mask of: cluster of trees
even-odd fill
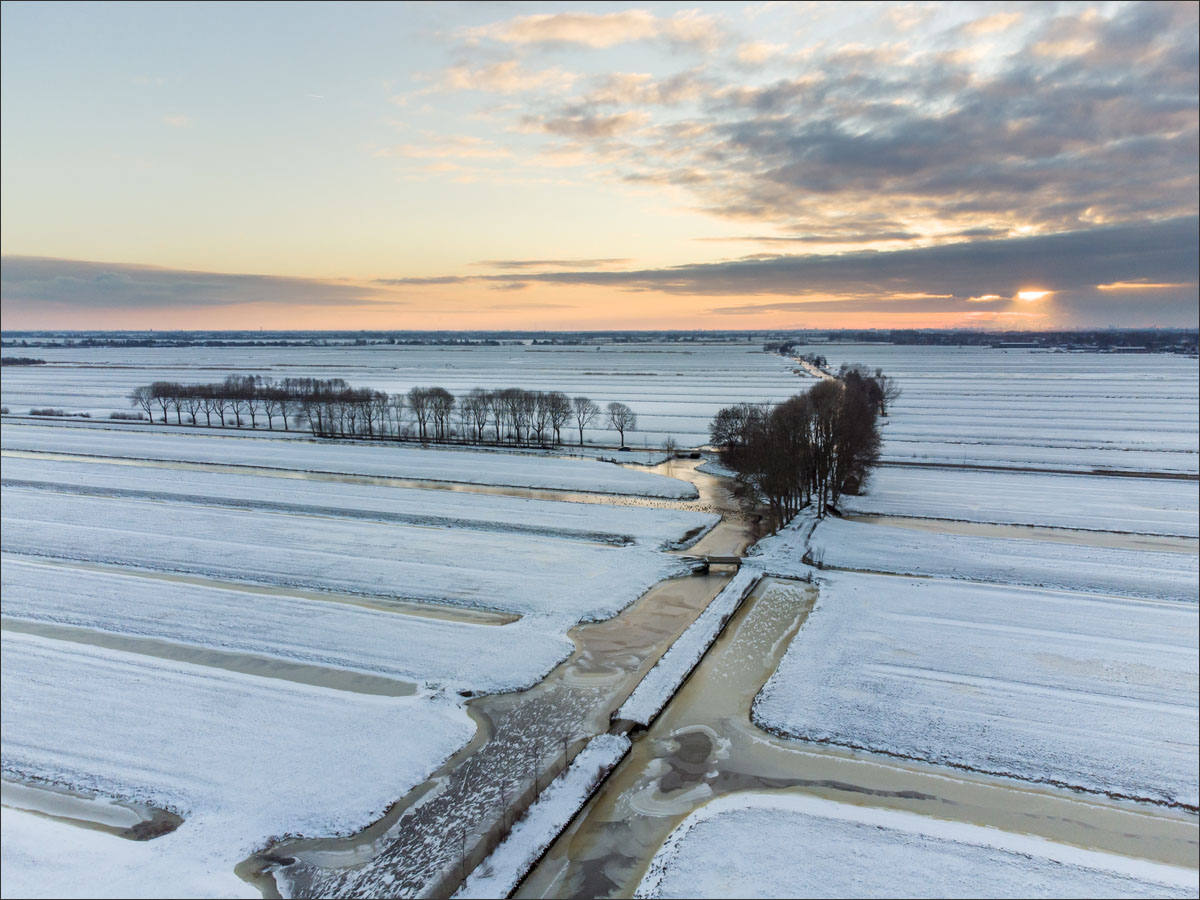
[[[577,431],[580,446],[586,429],[601,426],[618,432],[623,446],[626,432],[636,429],[636,414],[624,403],[611,402],[603,409],[587,397],[512,388],[492,390],[477,388],[458,398],[443,387],[415,387],[403,394],[390,394],[369,388],[354,388],[341,379],[286,378],[278,381],[267,377],[230,375],[222,383],[188,384],[161,381],[135,388],[128,396],[132,406],[141,408],[151,420],[188,424],[256,426],[264,419],[268,429],[297,427],[306,428],[316,436],[414,439],[423,442],[487,442],[525,444],[563,444],[562,430]]]
[[[776,405],[741,404],[720,410],[710,425],[711,440],[723,463],[767,501],[773,522],[784,523],[805,507],[814,504],[820,516],[845,493],[857,493],[878,458],[880,442],[878,416],[885,414],[885,404],[899,396],[899,390],[890,379],[868,374],[860,367],[844,367],[837,378],[820,381],[806,392]]]
[[[45,361],[44,359],[29,357],[15,357],[9,356],[7,357],[0,357],[0,366],[21,366],[44,365]]]

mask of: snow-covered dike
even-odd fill
[[[1031,780],[1191,807],[1198,805],[1197,745],[1200,614],[1194,605],[923,579],[841,573],[822,576],[817,604],[753,707],[755,722],[771,730],[806,740],[825,741]]]
[[[571,764],[538,798],[501,844],[474,871],[455,894],[455,898],[488,898],[507,897],[546,849],[553,842],[588,799],[595,784],[617,765],[630,749],[628,737],[603,734],[592,739]]]
[[[256,890],[233,875],[235,864],[283,834],[347,833],[363,828],[425,777],[474,734],[474,725],[456,703],[428,694],[397,698],[334,691],[6,632],[3,637],[2,747],[5,776],[39,779],[168,808],[186,817],[177,831],[141,845],[119,840],[110,856],[89,845],[85,861],[103,863],[98,870],[80,867],[74,872],[83,891],[105,890],[117,895],[257,896]],[[7,821],[4,855],[11,853],[29,878],[30,836],[11,849]],[[46,855],[68,856],[72,841],[43,848]],[[46,884],[48,894],[70,879]]]
[[[1197,871],[1073,847],[1039,838],[903,812],[860,807],[807,796],[757,793],[744,793],[714,801],[691,815],[670,835],[634,896],[650,898],[797,897],[944,897],[948,896],[1033,897],[1189,897],[1197,894]]]
[[[5,552],[119,565],[238,581],[503,610],[517,614],[547,616],[564,629],[583,619],[604,619],[616,614],[659,580],[684,568],[680,560],[637,545],[622,547],[524,534],[424,527],[163,502],[84,496],[11,487],[0,492]]]
[[[753,566],[744,566],[645,676],[627,700],[613,716],[614,720],[625,720],[647,725],[658,715],[711,645],[739,605],[762,576],[762,572]]]
[[[827,518],[814,530],[810,545],[812,558],[827,567],[915,575],[930,575],[972,580],[1186,601],[1196,603],[1200,594],[1196,573],[1200,558],[1193,554],[1104,548],[1027,540],[940,534],[889,526]]]
[[[842,497],[841,506],[847,512],[938,518],[987,523],[1032,525],[1117,532],[1195,537],[1200,535],[1200,482],[1104,476],[1066,476],[1031,473],[933,470],[882,466],[871,475],[865,495]]]
[[[594,461],[460,450],[433,450],[401,445],[336,444],[268,438],[247,439],[188,434],[161,434],[6,424],[0,430],[0,447],[6,450],[22,450],[132,459],[190,462],[472,484],[687,499],[698,496],[695,486],[677,479]]]
[[[587,540],[638,541],[653,547],[676,543],[686,536],[709,528],[719,520],[717,515],[683,510],[573,503],[481,494],[275,478],[263,475],[142,468],[96,463],[10,457],[3,461],[3,485],[33,484],[59,491],[172,500],[407,524],[511,531]]]
[[[0,575],[5,619],[76,626],[123,636],[145,637],[236,653],[245,653],[438,685],[457,691],[496,692],[522,689],[535,683],[572,652],[574,644],[552,620],[531,616],[501,627],[407,615],[345,603],[294,596],[271,596],[190,584],[173,584],[114,571],[90,571],[4,556]]]

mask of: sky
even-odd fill
[[[621,329],[1198,327],[1198,307],[1198,5],[1194,3],[228,3],[62,3],[16,1],[0,5],[0,307],[4,329]]]

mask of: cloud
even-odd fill
[[[1059,324],[1153,324],[1197,326],[1197,245],[1200,240],[1200,219],[1194,216],[1148,224],[1111,226],[1071,232],[880,251],[859,251],[836,254],[766,255],[714,263],[700,263],[656,269],[579,269],[542,272],[524,271],[516,278],[503,274],[457,275],[383,280],[390,285],[500,284],[586,286],[687,296],[778,297],[769,301],[715,307],[708,312],[719,316],[809,311],[856,313],[885,312],[957,314],[973,321],[1003,317],[1056,318]],[[1043,294],[1036,302],[1016,302],[1019,292]],[[514,261],[531,269],[555,262],[551,260]],[[578,264],[610,262],[603,260],[577,260]]]
[[[1170,302],[1189,302],[1194,306],[1200,219],[1188,217],[1153,224],[1114,226],[1067,233],[986,241],[965,242],[885,252],[865,251],[836,254],[795,255],[630,271],[537,273],[526,276],[529,280],[567,284],[584,284],[695,295],[750,295],[754,294],[886,296],[906,293],[964,298],[994,294],[1009,298],[1030,287],[1053,292],[1091,290],[1099,283],[1129,283],[1141,280],[1185,285]]]
[[[560,91],[569,89],[577,78],[575,74],[558,67],[535,70],[526,69],[517,60],[508,60],[475,67],[467,64],[453,66],[441,72],[437,82],[437,91],[473,91],[508,94],[540,90]]]
[[[573,45],[599,49],[630,42],[658,39],[677,45],[687,45],[708,49],[716,46],[722,38],[722,31],[716,19],[697,10],[676,12],[672,17],[661,18],[644,9],[631,9],[607,13],[569,12],[534,14],[467,30],[463,35],[471,42],[487,40],[516,45]]]
[[[787,49],[786,45],[759,41],[751,41],[739,45],[736,54],[737,62],[747,66],[759,66],[778,56]]]
[[[628,263],[629,259],[619,258],[572,258],[570,259],[532,259],[482,260],[472,264],[478,266],[501,269],[554,268],[585,268],[589,269],[615,266]]]
[[[162,116],[163,122],[173,128],[179,129],[188,128],[192,126],[192,120],[189,116],[183,115]]]
[[[605,139],[637,129],[649,121],[649,115],[640,111],[628,111],[609,115],[585,113],[544,118],[532,116],[524,118],[523,123],[528,130],[541,130],[551,134],[574,138],[597,139]]]
[[[886,225],[861,230],[864,246],[875,232],[893,232],[886,240],[925,242],[1067,231],[1195,214],[1199,181],[1195,163],[1200,142],[1196,70],[1200,64],[1195,4],[1129,4],[1109,7],[1046,7],[979,18],[938,32],[933,18],[918,27],[921,37],[891,44],[811,44],[791,56],[789,76],[763,82],[729,74],[740,50],[744,61],[764,57],[769,47],[746,43],[728,53],[731,68],[711,64],[663,78],[635,71],[577,80],[566,96],[536,92],[514,113],[514,127],[566,140],[543,150],[542,157],[579,165],[588,159],[609,177],[640,186],[676,188],[697,209],[721,218],[766,223],[801,235],[797,242],[853,244],[847,222],[874,219]],[[539,14],[487,27],[487,35],[515,43],[582,42],[596,47],[655,34],[665,20],[644,12]],[[993,34],[1005,49],[980,51]],[[1071,43],[1070,54],[1044,51]]]
[[[89,310],[135,310],[221,308],[244,304],[267,304],[281,306],[355,306],[372,301],[372,291],[347,283],[275,276],[215,273],[144,266],[25,256],[5,256],[0,274],[0,297],[7,312],[31,312],[49,308]]]

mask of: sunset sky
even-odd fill
[[[2,8],[0,203],[3,329],[60,328],[438,328],[1084,327],[1198,324],[1198,6],[1194,3],[593,4],[5,3]]]

